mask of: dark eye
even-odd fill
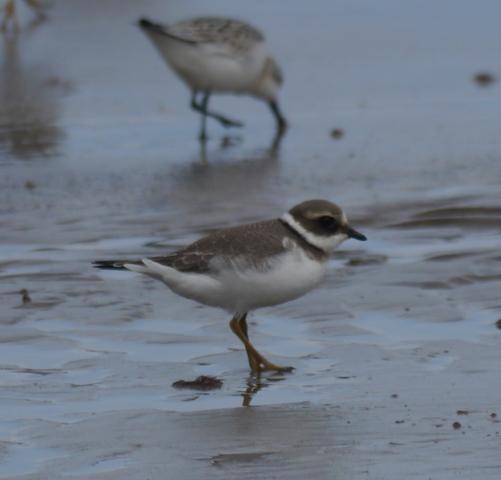
[[[322,227],[331,231],[335,231],[336,230],[338,225],[336,219],[331,216],[325,215],[327,216],[320,216],[318,220]]]

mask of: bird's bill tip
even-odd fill
[[[351,238],[361,241],[366,241],[367,239],[367,237],[361,233],[351,227],[348,227],[346,233],[350,239]]]
[[[135,22],[136,25],[142,28],[147,28],[151,26],[152,26],[152,22],[145,18],[141,18]]]

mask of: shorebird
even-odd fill
[[[13,29],[16,30],[19,28],[17,21],[16,12],[16,7],[15,0],[7,0],[4,5],[3,10],[4,11],[3,16],[2,22],[0,26],[0,31],[7,31],[9,23],[13,25]],[[36,13],[39,19],[42,19],[46,16],[43,12],[43,8],[39,0],[25,0],[26,5]]]
[[[139,25],[157,48],[163,59],[191,89],[191,107],[202,115],[199,138],[204,141],[207,137],[206,124],[207,116],[217,120],[225,127],[242,127],[242,123],[208,109],[211,93],[224,93],[247,94],[262,99],[267,102],[275,118],[279,133],[284,133],[287,123],[279,107],[277,98],[279,89],[283,81],[283,75],[277,63],[269,53],[262,32],[243,21],[220,17],[200,17],[179,22],[172,25],[159,24],[144,18],[139,20]]]
[[[329,255],[339,244],[349,238],[365,241],[366,237],[351,227],[340,207],[326,200],[309,200],[295,206],[279,218],[224,229],[210,234],[182,249],[170,254],[137,260],[102,260],[93,262],[95,267],[106,269],[124,269],[145,274],[163,282],[174,292],[184,297],[206,305],[223,308],[233,314],[230,324],[231,329],[245,347],[250,368],[256,374],[264,370],[291,371],[292,367],[282,367],[269,361],[255,349],[249,338],[246,318],[249,311],[286,302],[299,297],[316,287],[325,276]]]

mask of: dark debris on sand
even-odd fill
[[[336,129],[331,130],[330,136],[334,139],[341,139],[344,135],[344,130],[339,128],[334,128]]]
[[[210,390],[219,389],[223,386],[223,381],[215,377],[207,376],[202,375],[191,381],[185,380],[179,380],[173,383],[172,386],[179,389],[189,389],[206,391]]]
[[[497,80],[495,76],[487,72],[480,72],[474,75],[474,80],[479,86],[484,87],[490,86],[492,84]]]
[[[27,289],[23,288],[19,292],[22,298],[22,304],[25,305],[31,303],[31,298]]]

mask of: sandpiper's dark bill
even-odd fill
[[[212,111],[208,107],[210,95],[216,93],[246,94],[262,99],[267,102],[275,118],[278,132],[286,131],[287,123],[278,105],[278,92],[283,80],[283,75],[277,63],[268,51],[263,34],[256,28],[242,21],[220,17],[200,17],[169,25],[157,23],[144,18],[139,21],[139,25],[156,47],[163,59],[192,90],[191,107],[202,114],[200,140],[206,140],[206,118],[210,117],[218,121],[225,127],[242,127],[242,123]]]
[[[292,367],[284,367],[274,364],[261,355],[250,342],[246,318],[249,311],[290,301],[303,295],[317,286],[326,275],[328,257],[338,245],[349,238],[365,241],[366,237],[350,226],[344,213],[337,205],[325,200],[310,200],[295,206],[280,218],[224,229],[204,237],[183,249],[170,254],[138,260],[107,260],[93,262],[97,268],[126,269],[145,274],[160,280],[178,294],[206,305],[222,308],[234,314],[229,325],[244,345],[251,370],[258,373],[264,370],[291,371]]]

